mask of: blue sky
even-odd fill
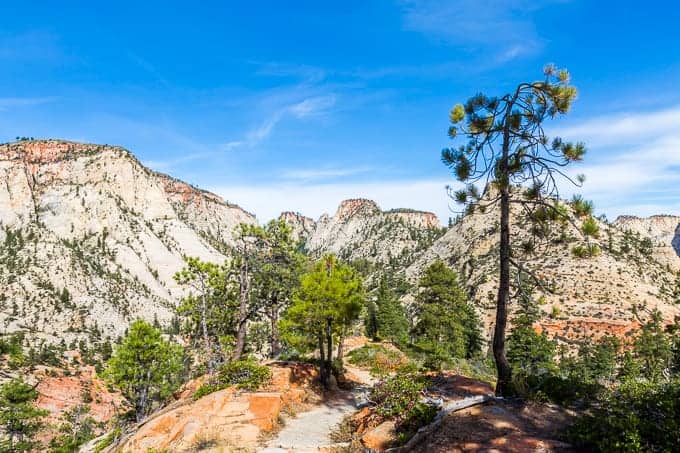
[[[581,192],[595,201],[597,211],[612,218],[619,214],[680,213],[680,32],[680,7],[673,2],[652,2],[645,8],[633,1],[444,1],[380,1],[306,2],[107,2],[3,2],[0,11],[0,141],[10,141],[16,136],[53,137],[126,146],[148,165],[213,191],[268,220],[282,210],[296,210],[313,217],[333,212],[341,199],[360,196],[376,199],[383,208],[408,207],[435,211],[443,220],[451,214],[443,186],[452,180],[439,159],[440,149],[450,144],[446,136],[448,109],[479,91],[502,95],[518,82],[539,77],[544,63],[551,62],[569,68],[581,94],[569,116],[551,123],[550,130],[589,144],[587,160],[577,170],[590,178]]]

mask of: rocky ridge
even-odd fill
[[[631,231],[644,237],[650,237],[653,242],[654,251],[654,255],[661,263],[670,265],[674,270],[680,270],[680,216],[664,215],[656,215],[645,218],[641,218],[636,216],[620,216],[613,222],[623,229]]]
[[[297,213],[285,212],[280,216],[292,226],[295,233],[304,243],[306,251],[314,258],[326,253],[334,253],[348,261],[364,259],[373,264],[403,269],[432,244],[444,231],[436,215],[432,213],[405,209],[397,209],[383,212],[374,201],[364,199],[349,199],[341,202],[333,217],[325,214],[316,221]]]
[[[646,317],[651,310],[658,309],[669,322],[680,313],[680,278],[677,273],[677,264],[680,260],[671,245],[674,237],[670,232],[677,228],[679,222],[669,217],[654,218],[632,222],[620,219],[612,224],[598,218],[599,236],[590,240],[602,250],[597,256],[582,259],[574,255],[572,248],[586,243],[578,229],[583,221],[575,218],[575,224],[567,222],[554,232],[546,246],[526,259],[526,266],[546,283],[546,289],[537,288],[535,295],[544,316],[537,328],[544,329],[564,342],[577,342],[591,336],[597,337],[606,334],[624,335],[640,325],[633,311],[638,308],[639,317]],[[465,216],[436,241],[405,272],[414,282],[425,267],[435,259],[441,259],[456,268],[467,285],[484,323],[488,338],[491,338],[497,286],[498,213],[496,208]],[[529,239],[531,226],[521,222],[512,228],[515,244]],[[630,229],[640,234],[629,234]]]
[[[68,342],[86,335],[115,337],[121,333],[132,319],[139,317],[167,322],[182,291],[173,280],[173,274],[182,268],[184,254],[221,263],[226,258],[217,248],[233,241],[232,230],[239,222],[256,223],[253,215],[215,195],[144,167],[129,151],[117,146],[85,144],[56,140],[18,142],[0,145],[0,237],[0,282],[4,290],[0,300],[0,329],[6,332],[22,331],[49,341],[64,340]]]

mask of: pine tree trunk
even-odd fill
[[[499,286],[497,298],[496,319],[493,341],[493,352],[498,375],[496,389],[496,396],[509,396],[512,391],[512,370],[506,356],[506,342],[507,308],[509,300],[510,288],[510,189],[509,164],[510,133],[508,119],[517,96],[517,93],[507,107],[503,135],[500,182],[501,186],[500,209],[501,213],[500,224],[500,265]]]
[[[333,318],[329,317],[325,320],[327,321],[326,330],[327,353],[326,362],[326,375],[329,380],[332,373],[332,319]]]
[[[509,219],[509,200],[508,187],[502,189],[501,200],[500,265],[500,274],[496,313],[496,321],[493,340],[493,350],[498,376],[496,388],[496,395],[501,396],[507,396],[511,389],[511,368],[506,356],[506,346],[505,342],[507,318],[507,307],[509,298],[510,282],[509,262],[510,258]]]
[[[280,352],[280,344],[278,326],[278,316],[279,314],[277,302],[275,300],[271,308],[270,319],[270,357],[274,358],[278,356]]]
[[[240,274],[240,293],[239,314],[237,335],[234,353],[232,359],[235,361],[239,360],[244,352],[247,330],[247,317],[248,307],[249,285],[248,265],[247,258],[244,258],[244,262]]]
[[[326,365],[324,347],[323,333],[323,329],[321,329],[318,334],[319,358],[319,366],[320,378],[321,382],[324,387],[328,387],[328,381],[326,373]]]
[[[207,315],[208,317],[207,308],[206,293],[207,289],[202,277],[201,278],[201,301],[202,305],[201,308],[201,325],[208,370],[209,375],[212,376],[214,371],[210,341],[208,333],[207,322]]]
[[[344,350],[343,352],[344,344],[344,340],[345,336],[343,332],[339,337],[338,340],[338,345],[336,357],[341,364],[344,356]]]

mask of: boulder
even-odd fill
[[[361,441],[365,448],[377,451],[383,451],[393,446],[396,441],[397,435],[394,421],[386,421],[368,431],[361,437]]]

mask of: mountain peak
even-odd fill
[[[339,220],[345,220],[358,214],[367,215],[373,215],[381,213],[379,206],[372,200],[361,198],[356,198],[352,199],[347,199],[342,201],[339,206],[335,215]]]

